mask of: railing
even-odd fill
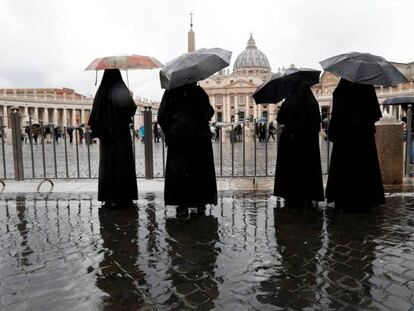
[[[0,180],[47,179],[91,179],[98,178],[99,162],[99,141],[92,138],[88,126],[74,128],[63,124],[49,124],[29,116],[22,116],[17,109],[12,109],[11,115],[0,117],[1,138],[0,143]],[[219,137],[213,137],[212,143],[216,173],[216,177],[251,177],[255,178],[274,176],[276,164],[278,135],[269,135],[268,124],[264,122],[264,132],[260,138],[256,130],[256,121],[251,122],[239,122],[241,131],[236,133],[234,124],[222,125],[219,130]],[[164,177],[166,164],[166,148],[163,135],[155,139],[152,131],[154,118],[151,108],[147,107],[145,111],[137,113],[140,118],[143,113],[145,135],[143,139],[138,134],[138,129],[132,124],[131,133],[137,178],[151,179]],[[320,135],[320,146],[323,174],[328,172],[331,147],[331,143]],[[22,118],[29,119],[28,130],[21,126]],[[5,118],[11,123],[11,130],[4,128]],[[407,138],[407,150],[411,149],[411,140]],[[411,174],[408,161],[406,174]]]
[[[21,115],[17,108],[12,110],[9,116],[0,117],[0,123],[2,138],[0,144],[0,180],[14,179],[18,180],[29,179],[83,179],[98,178],[99,158],[99,141],[92,139],[88,126],[74,128],[63,124],[49,124],[31,116]],[[273,176],[275,171],[277,151],[277,134],[272,138],[268,131],[268,126],[264,122],[264,135],[266,139],[259,138],[255,130],[256,122],[239,122],[242,132],[236,133],[236,126],[229,124],[220,127],[218,138],[213,138],[212,144],[217,177],[262,177]],[[139,112],[138,116],[144,115],[144,139],[138,136],[138,128],[132,123],[131,133],[137,178],[161,178],[165,177],[166,157],[166,149],[163,135],[155,140],[152,132],[154,117],[151,108],[147,107],[144,112]],[[324,170],[327,174],[327,159],[329,159],[329,144],[321,138],[321,152]],[[5,117],[11,125],[11,129],[4,129]],[[22,127],[22,119],[29,121],[26,127]]]

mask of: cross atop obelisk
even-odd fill
[[[193,28],[193,17],[194,13],[192,12],[190,12],[190,29],[188,33],[188,52],[192,52],[195,51],[195,34],[192,28]]]

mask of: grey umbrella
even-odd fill
[[[312,69],[302,68],[304,69],[289,68],[283,73],[279,73],[273,74],[271,78],[260,86],[258,88],[253,95],[256,104],[275,103],[280,101],[290,95],[296,90],[301,87],[309,87],[319,82],[319,78],[321,71]]]
[[[212,48],[210,49],[202,48],[192,52],[183,54],[176,58],[170,61],[161,69],[160,74],[161,87],[167,89],[171,89],[191,83],[203,80],[220,70],[226,67],[230,64],[231,52],[220,48]]]
[[[368,53],[351,52],[345,54],[337,55],[322,61],[320,63],[324,70],[331,72],[349,81],[356,83],[387,86],[391,86],[408,82],[407,78],[393,65],[384,58],[379,56]]]

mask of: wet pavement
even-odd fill
[[[268,193],[242,192],[220,192],[218,207],[208,207],[205,217],[193,214],[188,218],[175,218],[175,208],[163,206],[162,192],[142,194],[136,209],[101,209],[94,194],[30,194],[24,195],[4,194],[0,198],[0,310],[304,310],[414,310],[414,196],[410,194],[393,194],[388,196],[386,206],[368,212],[348,214],[335,211],[325,205],[313,210],[291,210],[277,206],[276,199]]]

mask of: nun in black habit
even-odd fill
[[[129,90],[123,81],[120,71],[116,69],[105,70],[102,80],[95,97],[89,121],[93,137],[100,138],[99,184],[98,182],[98,201],[105,202],[105,206],[112,207],[123,207],[132,205],[132,200],[138,200],[135,166],[134,162],[130,129],[130,125],[136,110],[136,106],[132,98]]]
[[[332,114],[329,129],[329,138],[333,143],[326,193],[327,202],[335,202],[335,207],[346,210],[361,210],[376,206],[385,202],[384,193],[375,140],[375,124],[382,116],[374,86],[354,83],[341,79],[333,94]]]
[[[321,126],[321,119],[319,111],[319,106],[311,90],[304,86],[285,99],[280,109],[277,117],[277,121],[281,126],[281,132],[278,147],[274,189],[274,196],[285,198],[287,207],[303,207],[311,205],[312,201],[320,201],[324,200],[319,143],[319,133]]]
[[[209,121],[214,114],[214,110],[209,102],[208,96],[202,88],[194,83],[165,91],[158,112],[158,122],[165,134],[166,144],[168,148],[166,170],[164,196],[166,205],[178,205],[177,214],[186,215],[189,207],[197,207],[198,213],[204,213],[206,203],[217,205],[217,190]]]

